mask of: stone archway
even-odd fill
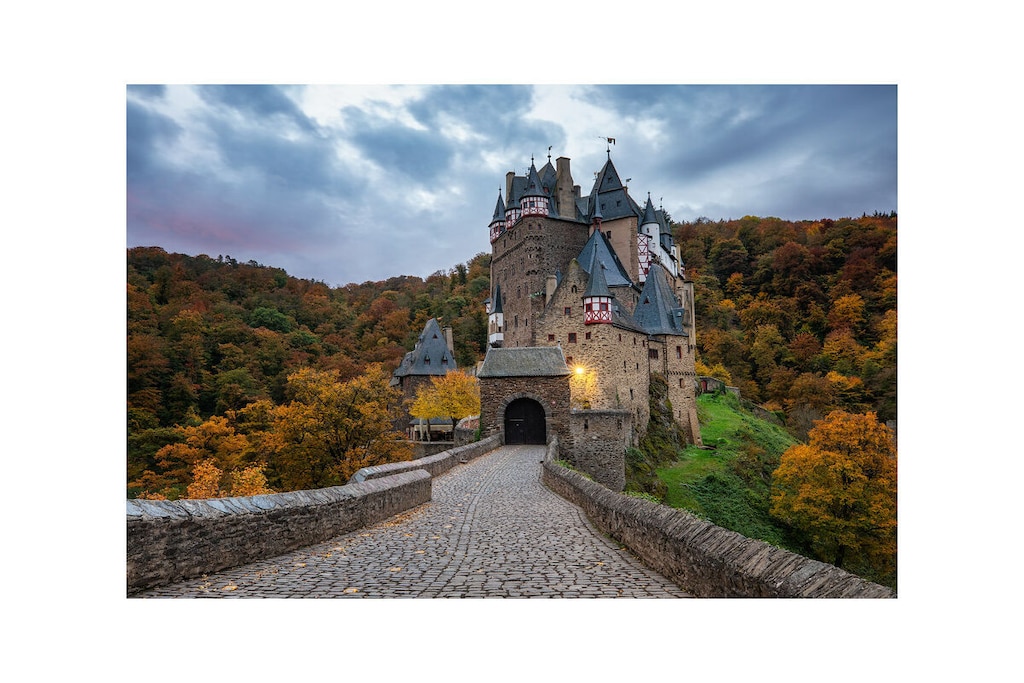
[[[504,414],[505,444],[545,444],[547,435],[545,411],[544,406],[535,399],[527,397],[521,397],[513,400],[505,407]]]

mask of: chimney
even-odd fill
[[[573,219],[575,218],[574,183],[571,176],[570,165],[570,159],[566,157],[559,157],[556,161],[556,193],[558,205],[558,217]]]
[[[511,201],[513,182],[515,175],[515,171],[508,171],[506,175],[506,186],[505,199],[506,207],[511,206]]]
[[[453,358],[455,354],[454,349],[452,327],[445,327],[443,330],[449,352]]]

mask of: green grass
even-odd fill
[[[730,394],[706,394],[698,397],[698,412],[700,416],[702,440],[706,446],[714,446],[714,451],[691,446],[686,448],[674,464],[657,470],[657,477],[667,486],[663,502],[670,506],[689,510],[714,523],[752,538],[757,538],[776,545],[799,551],[786,537],[785,530],[775,524],[768,514],[770,476],[783,452],[797,442],[781,427],[759,419],[742,409],[738,400]]]

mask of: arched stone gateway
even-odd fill
[[[546,421],[544,407],[534,399],[524,397],[513,400],[505,409],[504,424],[505,444],[546,444]]]

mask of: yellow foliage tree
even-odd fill
[[[287,404],[274,408],[271,428],[274,436],[263,440],[264,446],[273,447],[272,466],[286,490],[318,488],[345,483],[357,471],[363,467],[412,459],[412,448],[392,426],[401,409],[401,392],[389,385],[390,376],[381,364],[372,364],[362,375],[345,382],[339,381],[336,373],[304,368],[288,376],[287,392],[294,398]]]
[[[771,514],[804,534],[819,559],[850,569],[868,566],[877,577],[889,577],[895,575],[896,527],[897,460],[894,433],[879,421],[874,413],[860,415],[835,410],[809,431],[809,444],[793,446],[782,455],[779,466],[773,474],[771,492],[772,503]]]
[[[187,486],[187,499],[206,499],[222,497],[220,486],[222,471],[216,465],[213,460],[206,460],[195,464],[193,471],[193,481]]]
[[[458,420],[471,415],[480,414],[480,394],[477,379],[459,371],[452,371],[444,375],[431,377],[431,384],[420,387],[410,409],[410,414],[418,419],[447,418],[451,420],[453,432]]]

